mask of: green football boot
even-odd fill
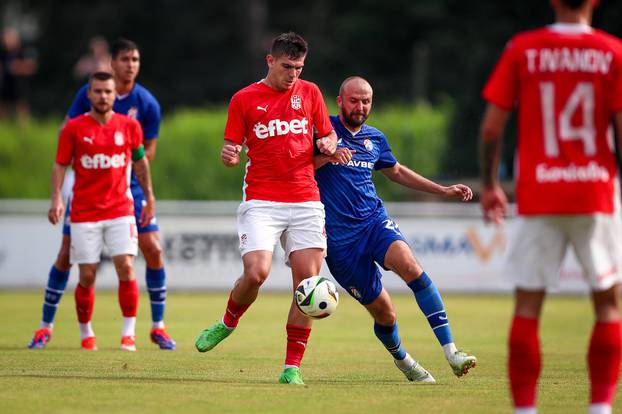
[[[289,368],[285,368],[279,378],[279,383],[284,384],[304,385],[304,382],[301,376],[299,368],[291,367]]]
[[[226,327],[222,322],[219,322],[204,330],[200,333],[196,339],[195,344],[196,349],[200,352],[206,352],[212,349],[223,340],[231,334],[233,330]]]

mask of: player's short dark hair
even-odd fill
[[[270,54],[275,57],[282,56],[286,56],[292,59],[297,59],[306,55],[308,51],[308,43],[299,35],[291,31],[289,32],[283,33],[273,39],[272,45],[270,50]]]
[[[89,80],[89,88],[90,86],[94,80],[103,81],[114,79],[112,74],[108,72],[100,71],[99,72],[95,72],[90,75]]]
[[[135,50],[139,50],[138,45],[133,41],[129,40],[125,38],[117,38],[112,44],[111,49],[111,53],[112,59],[116,59],[119,54],[124,51]]]
[[[575,10],[580,8],[581,7],[586,3],[589,1],[594,1],[592,0],[560,0],[561,3],[568,8]]]

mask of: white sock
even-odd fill
[[[443,348],[445,355],[446,359],[447,359],[456,352],[458,351],[457,347],[456,347],[455,343],[452,342],[444,345],[443,344]]]
[[[524,408],[515,408],[514,410],[514,414],[537,414],[537,410],[536,407],[526,407]]]
[[[87,323],[79,323],[81,340],[82,340],[89,337],[94,337],[95,335],[90,321]]]
[[[164,329],[165,327],[165,325],[163,321],[159,321],[157,322],[152,322],[152,329]]]
[[[410,368],[414,365],[415,361],[410,354],[406,353],[406,357],[404,359],[400,360],[395,359],[395,364],[403,371],[410,369]]]
[[[612,409],[611,405],[604,403],[592,403],[594,404],[590,404],[588,413],[591,414],[610,414],[612,413]]]
[[[122,336],[135,336],[136,317],[123,317],[123,321]]]
[[[40,325],[40,329],[42,328],[46,328],[50,330],[54,329],[53,328],[53,323],[49,323],[42,321],[41,321]]]

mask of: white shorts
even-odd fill
[[[273,252],[279,239],[285,252],[285,263],[289,266],[289,256],[291,252],[309,248],[318,248],[326,251],[326,236],[324,228],[325,220],[324,205],[318,201],[312,202],[292,203],[274,202],[259,200],[251,200],[240,205],[237,212],[238,232],[240,243],[239,247],[242,256],[251,251],[264,250]]]
[[[583,271],[584,278],[592,290],[599,291],[608,289],[620,280],[620,266],[622,262],[622,223],[619,215],[594,214],[596,215],[550,216],[518,216],[516,230],[508,251],[506,270],[515,283],[516,287],[527,290],[541,290],[558,286],[560,268],[568,246],[572,246],[574,252]]]
[[[138,244],[136,221],[134,216],[126,216],[118,218],[93,222],[71,223],[71,238],[70,261],[73,264],[82,264],[99,263],[104,244],[112,257],[120,255],[130,255],[134,256],[137,254]]]

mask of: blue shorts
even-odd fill
[[[385,255],[389,247],[394,241],[401,240],[406,242],[405,238],[391,218],[383,215],[373,221],[366,230],[362,232],[358,238],[347,244],[341,244],[337,246],[331,246],[329,239],[326,261],[332,275],[347,292],[363,305],[371,304],[382,292],[381,274],[378,264],[388,271],[384,265]]]
[[[140,216],[142,209],[146,202],[142,189],[139,187],[132,186],[131,189],[134,202],[134,211],[137,225],[137,229],[139,234],[159,231],[159,227],[157,223],[157,218],[155,214],[147,226],[140,226]],[[70,236],[70,211],[71,199],[69,199],[65,213],[62,231],[63,235]]]

